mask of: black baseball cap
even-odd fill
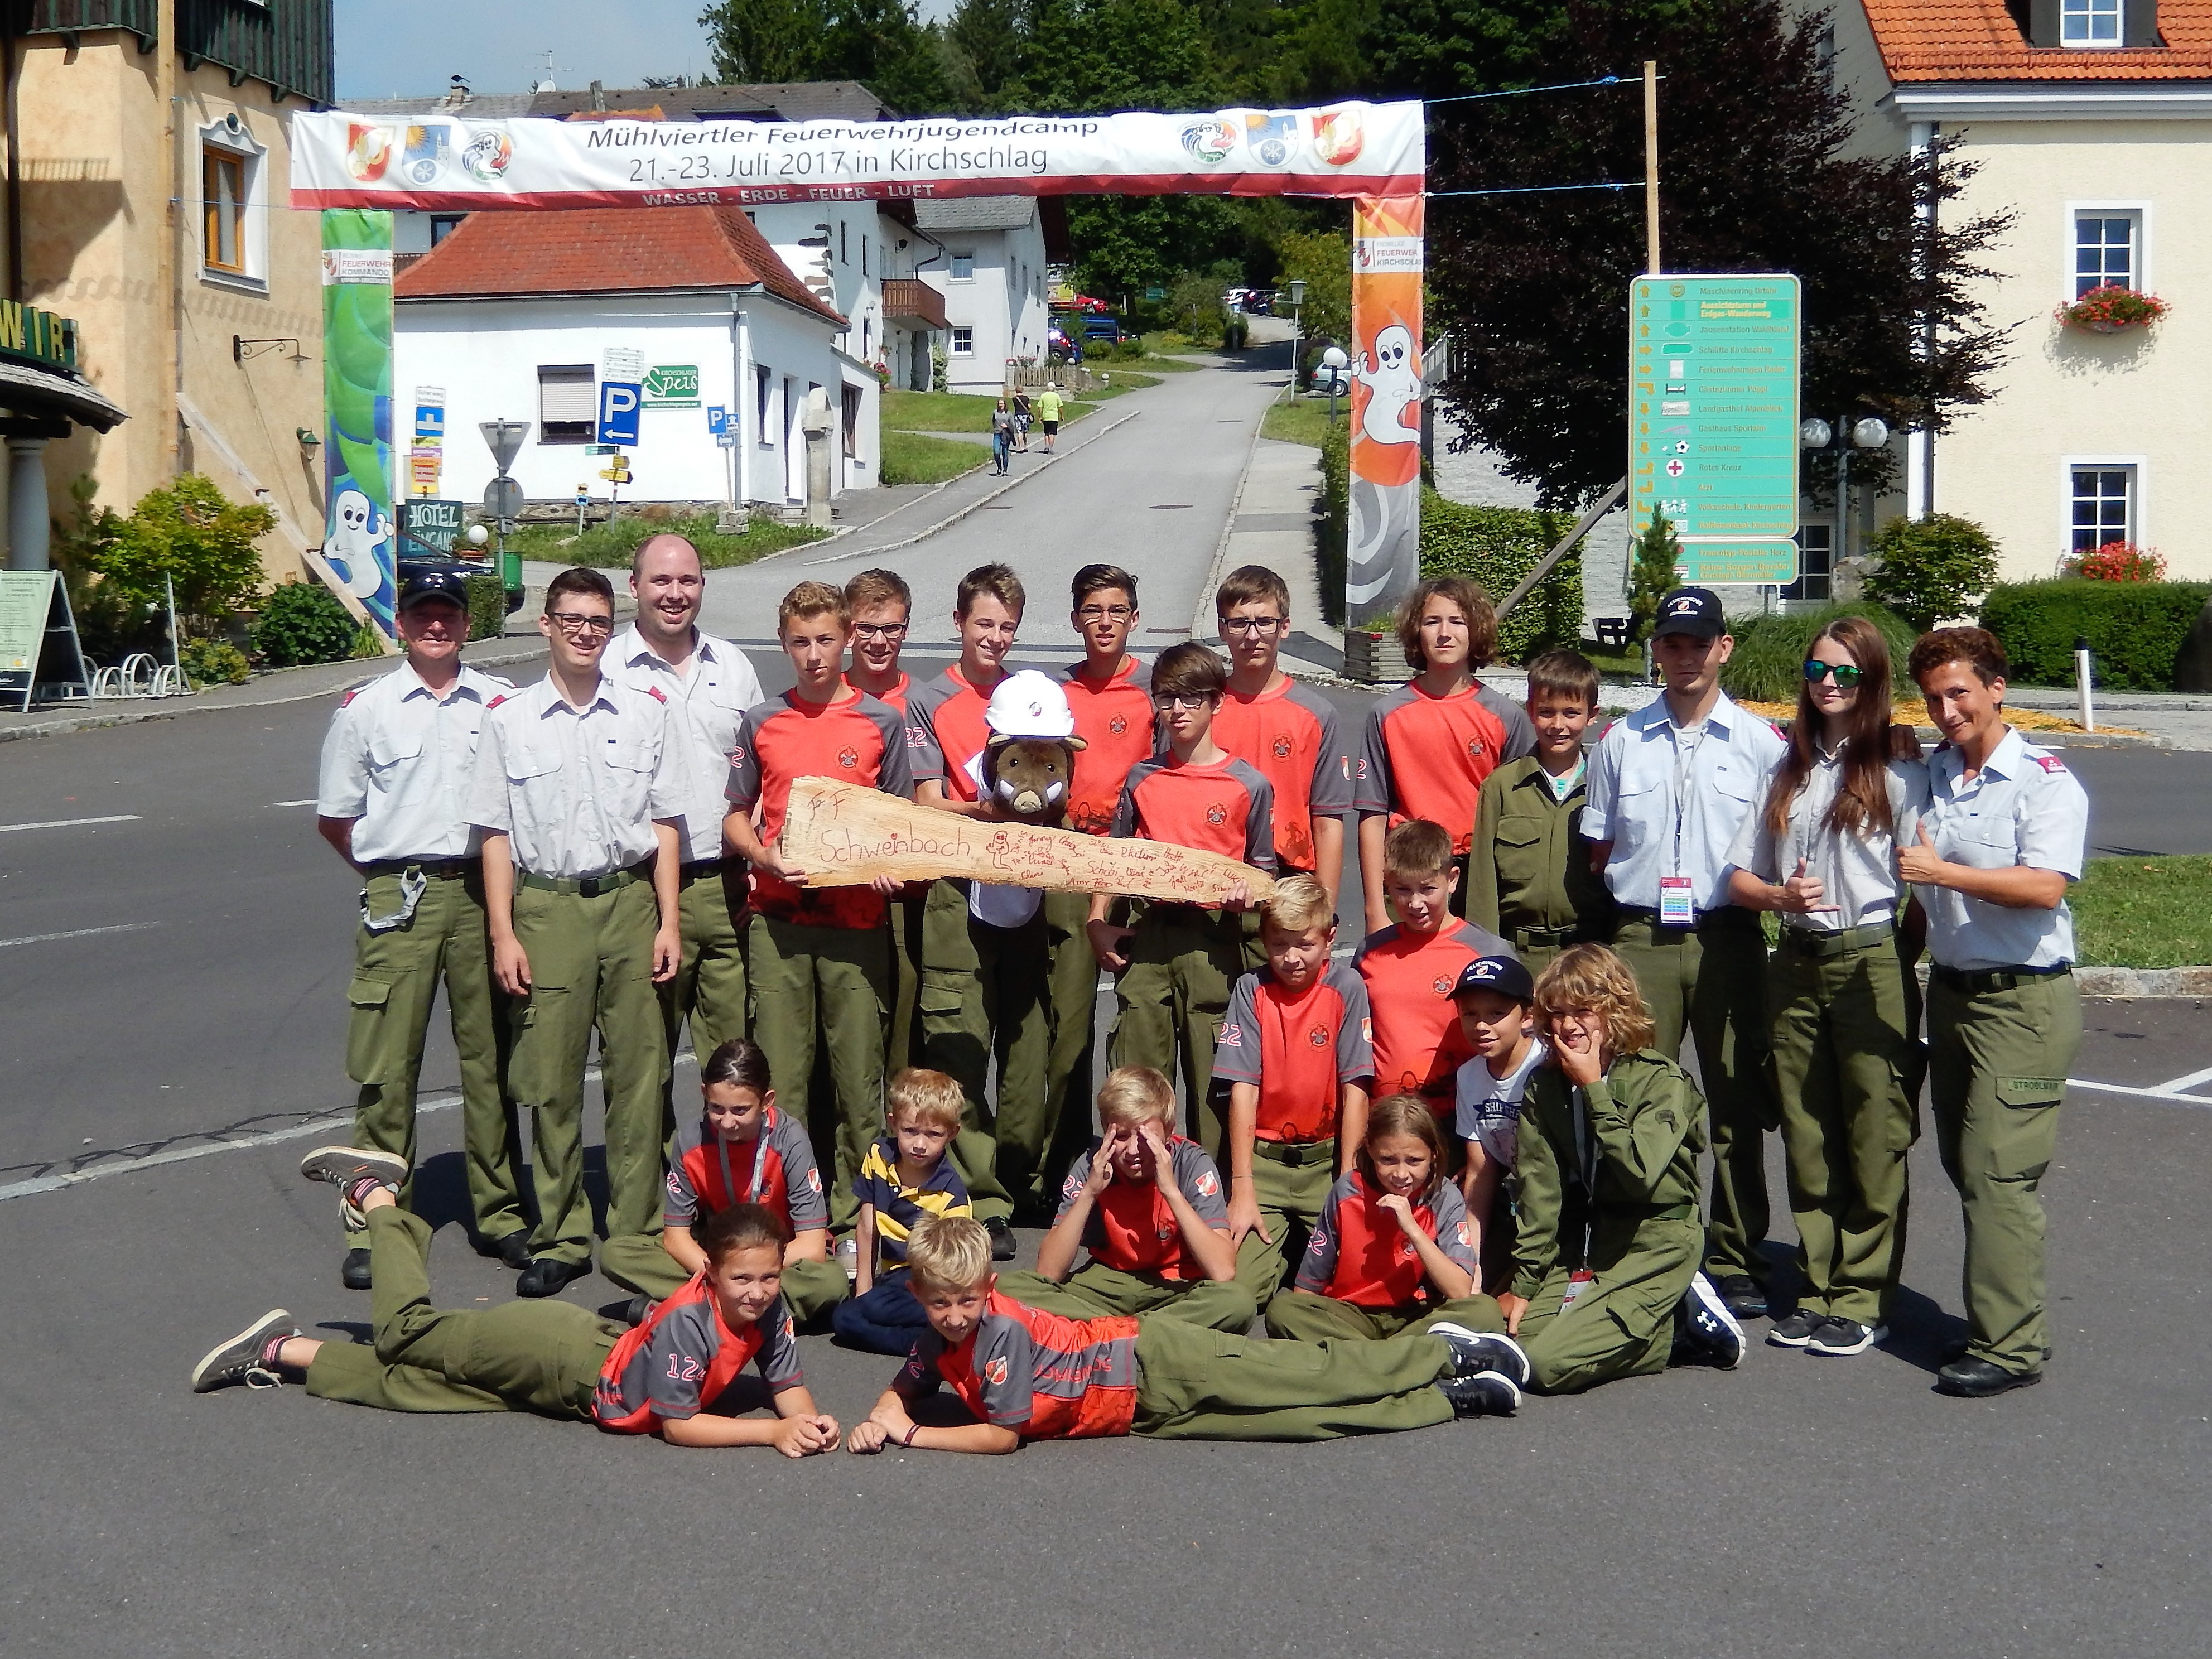
[[[465,584],[459,575],[447,570],[434,569],[411,572],[401,589],[394,609],[401,612],[416,605],[433,599],[453,604],[465,614],[470,607]]]
[[[1496,991],[1523,1004],[1534,1001],[1534,981],[1526,966],[1512,956],[1484,956],[1467,963],[1449,993],[1455,998],[1475,989]]]
[[[1726,618],[1719,599],[1707,588],[1689,586],[1670,592],[1661,603],[1653,631],[1653,638],[1670,633],[1680,633],[1710,641],[1726,632]]]

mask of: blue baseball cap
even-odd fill
[[[1494,991],[1526,1004],[1534,1000],[1534,981],[1526,966],[1512,956],[1494,955],[1479,957],[1465,965],[1449,994],[1454,998],[1476,989]]]

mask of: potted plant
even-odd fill
[[[2105,543],[2090,552],[2069,558],[2063,573],[2084,580],[2113,582],[2153,582],[2163,580],[2166,562],[2154,549],[2144,548],[2119,539]]]
[[[2134,326],[2148,326],[2164,318],[2171,309],[2170,305],[2155,295],[2117,285],[2104,285],[2089,290],[2071,302],[2059,306],[2054,314],[2060,323],[2094,333],[2116,333]]]

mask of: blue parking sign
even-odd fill
[[[723,406],[708,406],[706,411],[708,426],[711,435],[720,436],[725,433],[728,426],[728,410]]]
[[[598,431],[599,442],[606,445],[636,445],[639,441],[639,411],[641,401],[641,383],[609,381],[600,382]]]

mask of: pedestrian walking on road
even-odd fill
[[[2082,1030],[2079,990],[2071,971],[2076,947],[2065,889],[2084,872],[2087,794],[2057,755],[2026,743],[2002,718],[2008,661],[1997,641],[1979,628],[1952,628],[1924,635],[1911,653],[1910,669],[1944,738],[1929,763],[1930,803],[1916,841],[1901,848],[1899,869],[1926,913],[1932,968],[1928,1003],[1930,1101],[1943,1166],[1961,1198],[1965,1224],[1963,1296],[1969,1327],[1963,1349],[1938,1371],[1936,1389],[1952,1395],[1982,1397],[2038,1382],[2051,1353],[2041,1180],[2055,1153],[2058,1108]]]
[[[1057,435],[1062,417],[1063,400],[1056,382],[1049,382],[1036,400],[1036,413],[1042,426],[1045,453],[1054,453]]]
[[[397,626],[406,649],[406,665],[343,698],[321,750],[317,830],[362,877],[348,1041],[348,1073],[358,1085],[354,1144],[398,1156],[407,1166],[399,1201],[409,1203],[416,1152],[416,1097],[425,1036],[441,981],[459,1062],[467,1181],[477,1247],[517,1269],[529,1265],[528,1223],[520,1196],[517,1121],[504,1094],[507,1018],[491,975],[478,835],[461,811],[488,706],[513,685],[460,663],[470,616],[464,585],[453,575],[438,571],[410,578],[398,599]],[[342,1280],[349,1289],[369,1289],[372,1272],[365,1229],[349,1219]]]
[[[1028,453],[1028,434],[1034,420],[1034,408],[1026,387],[1017,387],[1014,392],[1012,404],[1016,448],[1022,453]]]
[[[1013,417],[1003,396],[996,401],[991,416],[994,471],[1002,476],[1009,471],[1009,453],[1014,430]]]

